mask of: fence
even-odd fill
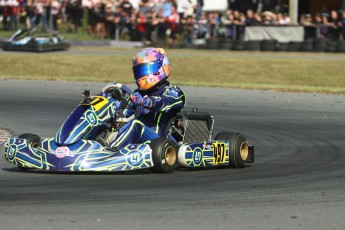
[[[345,40],[335,40],[333,36],[325,37],[321,32],[320,27],[314,26],[253,26],[249,27],[233,25],[225,26],[225,32],[220,33],[213,31],[208,34],[216,34],[216,35],[198,39],[193,35],[190,44],[182,43],[170,46],[172,48],[198,48],[211,49],[234,50],[259,51],[271,51],[312,52],[345,52]],[[165,45],[161,41],[159,45]]]

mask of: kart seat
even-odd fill
[[[193,142],[197,142],[211,140],[213,132],[214,119],[209,113],[203,112],[182,112],[182,113],[170,121],[169,122],[166,128],[165,135],[167,137],[169,132],[176,140],[178,142],[188,143]]]

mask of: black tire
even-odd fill
[[[288,51],[289,47],[289,43],[278,43],[277,46],[277,51],[285,52]]]
[[[319,42],[321,43],[315,43],[314,47],[314,51],[317,52],[325,52],[327,47],[327,43]]]
[[[329,41],[327,44],[326,50],[324,51],[329,52],[331,53],[336,52],[336,48],[337,42],[335,41]]]
[[[217,134],[215,138],[215,140],[229,140],[229,166],[233,168],[241,168],[245,167],[246,160],[248,159],[249,151],[248,143],[246,139],[243,135],[239,133],[226,132],[222,132],[218,134]]]
[[[345,51],[345,41],[338,41],[336,44],[335,52],[336,51],[337,52],[344,53]]]
[[[247,41],[245,44],[245,50],[250,51],[260,51],[260,41]]]
[[[260,50],[263,51],[276,51],[277,47],[277,41],[275,40],[263,40],[262,42],[261,40],[260,46]]]
[[[235,40],[234,39],[233,44],[231,48],[231,50],[240,51],[246,50],[245,49],[245,42],[241,40]]]
[[[160,173],[171,173],[175,169],[177,162],[177,151],[175,146],[173,142],[170,140],[166,138],[158,138],[151,141],[150,146],[152,150],[152,158],[154,166],[153,165],[152,171]]]
[[[39,147],[39,143],[41,139],[38,135],[29,133],[26,133],[19,135],[18,138],[25,139],[29,145],[30,145],[35,148]]]
[[[313,52],[314,50],[314,41],[309,39],[301,43],[301,51],[308,52]]]
[[[295,52],[300,51],[301,46],[301,42],[290,42],[288,47],[288,51],[291,52]]]
[[[327,38],[316,38],[314,42],[314,51],[317,52],[325,52],[327,48],[328,42],[331,40]]]
[[[232,46],[232,42],[230,41],[225,40],[225,41],[220,42],[219,47],[221,50],[231,50]]]
[[[220,48],[220,42],[216,39],[212,39],[207,41],[207,46],[206,44],[207,49],[214,50],[216,50]]]

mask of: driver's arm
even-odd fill
[[[160,96],[145,96],[141,98],[141,94],[135,94],[134,98],[135,97],[140,97],[133,100],[133,97],[131,97],[132,102],[136,105],[140,107],[140,113],[143,114],[147,114],[153,111],[155,112],[159,111],[163,111],[166,112],[174,108],[178,108],[182,109],[184,106],[185,100],[183,91],[180,88],[172,86],[169,86],[165,92]]]

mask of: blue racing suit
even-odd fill
[[[114,142],[110,146],[120,149],[129,144],[134,143],[144,143],[150,140],[161,137],[163,136],[169,120],[179,114],[185,104],[185,96],[182,90],[178,87],[166,81],[161,85],[157,86],[153,92],[149,91],[149,92],[137,90],[134,92],[139,92],[143,97],[148,96],[151,101],[151,105],[149,107],[143,106],[139,106],[136,108],[137,118],[126,124],[119,129],[118,135]],[[127,117],[133,114],[126,111],[126,115]]]

